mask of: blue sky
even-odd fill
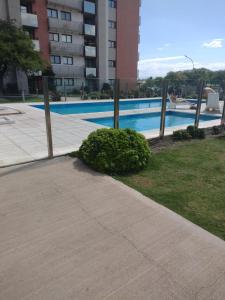
[[[152,77],[164,75],[169,71],[174,71],[188,69],[192,69],[192,64],[188,60],[184,58],[184,54],[190,56],[195,62],[196,68],[201,67],[205,67],[214,70],[225,69],[225,0],[142,0],[141,15],[141,26],[140,31],[141,37],[141,41],[139,49],[140,54],[139,69],[139,78]]]

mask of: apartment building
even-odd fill
[[[139,35],[139,20],[140,0],[27,0],[1,0],[0,5],[0,19],[14,19],[18,25],[22,27],[32,39],[36,50],[41,52],[42,57],[51,65],[55,76],[55,82],[58,89],[64,89],[71,90],[75,88],[79,88],[84,81],[86,85],[96,87],[101,88],[102,84],[106,82],[112,83],[115,78],[119,78],[127,85],[131,85],[135,84],[138,76],[137,70]],[[17,74],[18,84],[20,87],[25,84],[21,82],[21,75]]]

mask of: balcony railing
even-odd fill
[[[39,40],[32,40],[34,47],[35,52],[36,51],[40,51],[40,44]]]
[[[37,15],[28,13],[21,12],[21,21],[23,26],[32,27],[37,28],[38,26],[38,22]]]
[[[49,26],[50,30],[54,30],[58,32],[58,31],[64,33],[73,33],[82,34],[83,32],[83,26],[82,22],[72,21],[65,21],[58,19],[53,18],[49,18]]]
[[[50,4],[53,4],[54,6],[54,4],[67,7],[68,8],[74,9],[75,10],[82,11],[83,7],[83,1],[81,0],[48,0],[49,5]]]
[[[71,66],[63,65],[59,64],[61,65],[52,65],[53,71],[55,73],[56,77],[64,77],[79,78],[83,78],[84,76],[84,67],[79,67],[72,65]]]
[[[87,66],[86,71],[86,77],[91,77],[89,78],[93,77],[96,77],[97,73],[96,68],[88,68]]]
[[[85,24],[85,35],[95,36],[96,34],[96,26],[95,25]]]
[[[84,13],[92,14],[96,14],[96,4],[92,2],[86,1],[84,1]]]
[[[67,54],[77,56],[83,56],[83,47],[82,45],[72,44],[74,43],[69,43],[57,42],[51,41],[50,43],[51,51],[52,53],[57,54]]]
[[[85,56],[90,57],[96,57],[96,47],[90,46],[85,46]]]

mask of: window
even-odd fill
[[[84,12],[87,13],[91,14],[95,14],[96,10],[96,6],[95,3],[87,1],[84,1]]]
[[[72,43],[72,35],[62,34],[61,38],[62,42],[67,43]]]
[[[95,25],[85,24],[85,35],[95,36],[96,34],[96,29]]]
[[[52,41],[59,42],[59,34],[57,33],[51,33],[50,31],[49,36],[49,41]]]
[[[114,21],[109,20],[108,22],[109,26],[109,28],[116,29],[116,22]]]
[[[116,48],[116,42],[114,41],[108,41],[109,47],[110,48]]]
[[[86,67],[89,68],[96,68],[96,59],[88,58],[86,58]]]
[[[52,55],[51,54],[50,59],[52,64],[61,64],[61,57],[60,56]]]
[[[116,67],[116,61],[114,60],[109,60],[108,62],[108,66],[114,68]]]
[[[65,78],[64,81],[64,85],[67,86],[74,86],[74,79],[72,78]]]
[[[58,11],[55,9],[48,8],[48,17],[51,18],[58,18]]]
[[[86,77],[96,77],[97,71],[96,73],[96,68],[86,68]]]
[[[71,21],[71,13],[69,12],[61,11],[61,18],[62,20]]]
[[[114,87],[115,81],[115,79],[109,79],[108,81],[111,87]]]
[[[29,31],[28,29],[23,32],[32,39],[35,40],[35,35],[33,30]]]
[[[27,13],[28,11],[28,7],[24,5],[21,5],[20,9],[21,13]]]
[[[85,56],[94,57],[96,57],[96,47],[90,46],[85,46]]]
[[[116,8],[116,0],[109,0],[109,7],[112,8]]]
[[[73,65],[73,57],[68,57],[64,56],[63,59],[63,64],[68,65]]]
[[[56,78],[55,81],[55,86],[62,86],[62,79],[60,78]]]

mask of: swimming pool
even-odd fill
[[[74,103],[52,104],[50,104],[50,108],[51,112],[53,112],[64,115],[70,114],[74,114],[93,113],[102,112],[113,111],[114,109],[114,105],[113,101],[108,101],[106,102],[96,102]],[[128,110],[141,109],[150,108],[161,107],[161,99],[149,99],[145,100],[129,100],[131,101],[120,100],[120,110]],[[44,105],[38,104],[35,104],[31,106],[37,108],[41,109],[44,109]]]
[[[133,129],[137,131],[142,131],[158,129],[160,128],[160,120],[161,116],[160,112],[155,112],[151,113],[139,114],[132,115],[120,116],[120,128],[128,128]],[[193,125],[195,118],[195,114],[179,112],[169,111],[166,114],[166,128],[181,125]],[[109,127],[113,127],[113,117],[105,117],[107,118],[102,118],[86,119],[86,121],[92,122],[97,124],[102,125]],[[200,122],[215,120],[219,120],[219,118],[214,116],[204,115],[200,115]]]

